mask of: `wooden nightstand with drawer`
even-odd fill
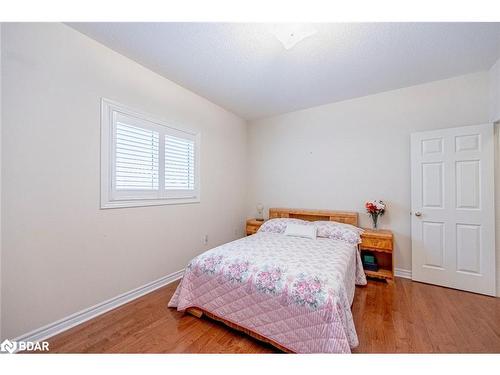
[[[359,246],[361,252],[368,251],[374,255],[377,261],[379,268],[377,271],[365,270],[366,276],[385,280],[391,283],[394,279],[393,247],[393,233],[388,230],[376,230],[363,228],[364,232],[361,236],[362,242]]]
[[[248,219],[246,222],[246,236],[251,235],[256,233],[260,227],[264,222],[263,220],[252,219]]]

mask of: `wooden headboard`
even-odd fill
[[[269,219],[278,218],[295,218],[308,221],[316,221],[320,220],[325,221],[332,221],[349,224],[356,226],[358,225],[358,216],[357,212],[340,211],[322,210],[296,209],[282,208],[269,208]]]

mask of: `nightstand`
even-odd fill
[[[260,227],[264,222],[263,220],[252,219],[248,219],[246,222],[246,236],[251,235],[256,233]]]
[[[363,228],[364,232],[361,236],[362,243],[359,246],[361,252],[366,251],[370,251],[375,257],[379,267],[378,271],[365,270],[366,276],[374,278],[383,279],[391,283],[394,279],[393,247],[393,233],[388,230],[376,230]]]

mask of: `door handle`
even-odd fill
[[[422,213],[418,211],[416,213],[415,211],[415,216],[419,217],[422,216]]]

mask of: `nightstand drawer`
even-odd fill
[[[361,247],[366,248],[385,250],[391,251],[393,246],[392,244],[392,240],[390,239],[385,239],[370,237],[363,237],[362,240]]]
[[[258,231],[259,227],[250,225],[247,225],[246,231],[247,235],[255,234]]]

